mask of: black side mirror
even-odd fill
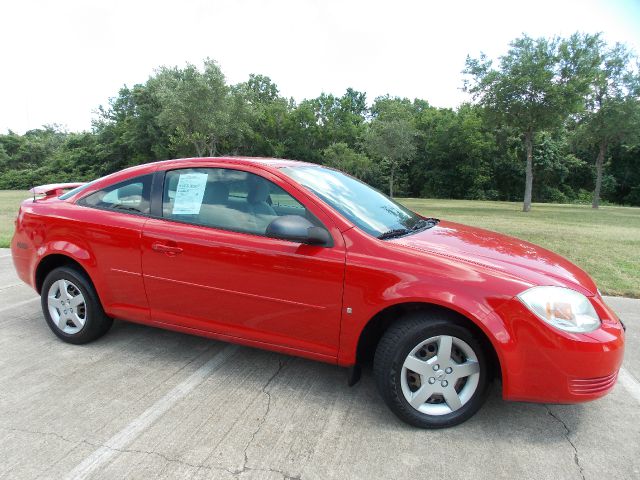
[[[267,227],[265,234],[269,237],[292,241],[312,245],[329,245],[331,242],[331,237],[328,231],[321,227],[316,226],[307,219],[298,215],[286,215],[275,218]]]

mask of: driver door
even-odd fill
[[[165,172],[162,217],[148,220],[144,227],[142,239],[142,270],[153,321],[246,340],[259,346],[277,345],[302,355],[306,352],[329,361],[337,357],[342,304],[342,293],[345,265],[345,248],[341,235],[322,211],[308,209],[280,185],[278,177],[262,175],[240,169],[218,168],[187,168]],[[333,245],[322,247],[265,237],[265,228],[277,216],[299,214],[328,229],[333,239]]]

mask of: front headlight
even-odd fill
[[[590,301],[583,294],[567,288],[550,286],[541,286],[530,288],[517,296],[535,315],[554,327],[568,332],[581,333],[589,332],[598,328],[601,323],[599,318]]]

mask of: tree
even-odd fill
[[[586,98],[586,113],[582,121],[583,133],[593,142],[597,145],[595,188],[593,192],[592,207],[598,209],[601,195],[604,162],[608,148],[614,140],[620,141],[632,135],[638,135],[638,123],[635,117],[638,110],[638,95],[640,91],[640,76],[629,68],[633,56],[626,46],[619,44],[609,48],[599,37],[592,48],[597,64],[590,87],[590,91]]]
[[[120,89],[117,97],[111,98],[108,107],[99,107],[98,112],[99,116],[93,123],[94,131],[98,138],[94,162],[95,166],[94,171],[96,175],[112,172],[129,165],[133,165],[151,161],[171,158],[175,154],[170,148],[170,133],[160,125],[158,118],[162,110],[156,89],[152,80],[144,84],[138,84],[131,88],[125,86]]]
[[[286,139],[287,153],[294,158],[318,163],[322,161],[322,151],[336,143],[344,143],[354,150],[360,143],[366,127],[365,120],[367,114],[366,95],[349,88],[342,97],[324,93],[313,99],[304,100],[290,111],[287,121],[287,132]]]
[[[240,155],[285,157],[324,164],[342,169],[392,194],[446,198],[485,199],[516,201],[522,199],[521,181],[526,175],[525,153],[528,145],[532,181],[529,196],[538,201],[591,203],[594,186],[607,201],[640,206],[640,106],[638,95],[638,68],[632,64],[636,58],[620,46],[608,48],[595,36],[574,36],[566,40],[520,40],[494,69],[486,59],[466,62],[478,70],[487,93],[471,81],[467,87],[478,87],[475,104],[464,104],[455,109],[435,108],[425,100],[379,96],[368,109],[365,94],[349,88],[342,96],[327,94],[299,102],[283,97],[274,82],[264,75],[252,75],[244,82],[229,86],[214,61],[206,60],[204,67],[160,68],[145,83],[121,88],[105,108],[100,107],[92,131],[77,133],[46,126],[19,135],[10,131],[0,135],[0,188],[27,188],[37,183],[91,179],[129,166],[160,159],[221,153]],[[531,135],[525,135],[532,124]]]
[[[337,143],[330,146],[323,151],[323,161],[324,165],[335,168],[350,174],[359,179],[365,181],[371,181],[372,175],[373,165],[371,161],[365,154],[359,153],[350,148],[346,143]]]
[[[248,81],[237,85],[237,91],[244,99],[250,128],[247,145],[247,154],[259,156],[285,156],[285,142],[287,137],[285,129],[286,121],[292,107],[290,102],[281,96],[277,86],[268,76],[251,74]]]
[[[612,196],[614,202],[640,206],[640,161],[640,140],[623,142],[612,145],[611,164],[608,169],[616,182],[615,189]],[[640,130],[640,123],[638,123],[638,130]]]
[[[393,197],[394,191],[394,182],[398,171],[414,158],[416,151],[416,139],[417,133],[415,128],[410,121],[403,118],[383,120],[376,118],[372,122],[368,131],[365,137],[365,143],[366,149],[373,158],[378,159],[381,163],[388,171],[389,196]]]
[[[481,107],[464,103],[457,111],[448,109],[431,107],[422,109],[417,115],[415,124],[418,131],[418,152],[410,167],[410,182],[412,195],[442,198],[497,199],[498,195],[493,168],[499,153],[495,136],[485,123]]]
[[[318,124],[314,107],[313,102],[309,100],[304,100],[292,109],[285,119],[285,154],[290,158],[318,163],[322,160],[321,153],[324,148],[328,147],[330,143],[326,143],[323,138],[322,131],[322,126]]]
[[[558,127],[569,115],[579,111],[581,102],[588,89],[589,77],[593,69],[593,61],[589,56],[589,47],[597,40],[597,36],[574,34],[567,40],[541,38],[535,39],[525,36],[512,42],[509,52],[500,58],[499,68],[493,68],[491,61],[483,54],[478,60],[467,57],[464,73],[472,78],[465,80],[465,89],[485,108],[496,124],[511,126],[521,133],[526,151],[525,187],[523,211],[527,212],[531,209],[533,178],[533,143],[537,132]]]
[[[275,102],[281,99],[277,85],[267,76],[256,74],[249,74],[249,80],[240,85],[241,89],[245,92],[245,97],[250,104],[255,105],[264,105]]]
[[[158,70],[155,78],[150,79],[149,83],[156,88],[162,109],[158,118],[159,122],[171,132],[171,141],[176,150],[188,154],[193,150],[197,156],[215,155],[222,140],[231,133],[231,125],[230,110],[232,106],[229,87],[225,84],[225,78],[216,62],[207,58],[204,62],[204,71],[200,72],[195,65],[189,64],[183,69],[162,67]]]

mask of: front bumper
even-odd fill
[[[601,319],[602,324],[600,328],[592,332],[581,334],[570,333],[558,330],[542,322],[517,300],[510,302],[497,312],[509,333],[509,338],[499,353],[503,380],[503,397],[508,400],[560,403],[577,403],[596,399],[605,395],[614,387],[624,354],[624,328],[615,314],[604,302],[600,296],[589,298]]]

